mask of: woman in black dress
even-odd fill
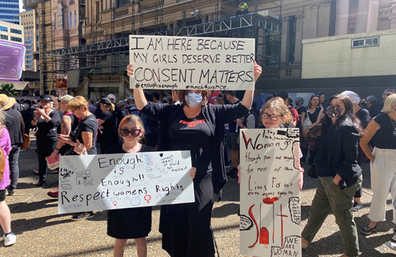
[[[105,153],[110,146],[117,144],[118,140],[117,131],[117,122],[116,117],[114,114],[115,107],[108,98],[102,98],[99,103],[100,108],[102,112],[98,117],[99,132],[98,137],[98,142],[100,143],[101,153]]]
[[[303,157],[301,159],[301,167],[306,159],[307,154],[309,149],[310,155],[309,164],[312,165],[316,154],[317,148],[316,146],[317,140],[312,138],[308,137],[308,132],[316,126],[320,124],[322,120],[323,116],[323,110],[320,106],[319,101],[319,95],[312,95],[309,101],[309,103],[306,109],[306,114],[305,118],[301,121],[302,127],[303,125],[302,132],[303,136],[301,140],[301,148],[303,153]]]
[[[56,109],[52,108],[51,102],[53,101],[50,95],[44,95],[40,97],[40,107],[35,110],[33,120],[31,121],[31,125],[38,128],[37,133],[37,148],[39,164],[39,180],[36,186],[40,187],[46,184],[46,172],[47,164],[45,158],[51,154],[54,150],[57,144],[58,140],[56,131],[60,123],[60,117],[59,113]]]
[[[213,203],[216,195],[220,195],[227,178],[224,166],[224,125],[246,115],[253,101],[254,91],[250,90],[246,91],[241,103],[232,105],[207,105],[211,93],[206,90],[179,90],[180,105],[161,105],[147,102],[142,89],[134,89],[134,98],[138,109],[143,113],[160,121],[159,141],[158,150],[191,150],[192,166],[196,168],[196,175],[194,179],[195,203],[161,206],[160,231],[162,235],[162,247],[173,257],[209,257],[214,256],[215,252],[213,235],[210,224]],[[261,67],[255,63],[255,82],[261,74]],[[128,65],[127,70],[129,76],[133,76],[132,65]]]

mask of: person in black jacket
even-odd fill
[[[36,108],[35,115],[32,121],[31,120],[31,125],[38,128],[37,133],[37,146],[39,161],[39,182],[35,185],[38,187],[44,186],[46,182],[46,172],[47,164],[45,158],[49,156],[54,150],[56,146],[58,141],[57,132],[57,128],[60,124],[60,116],[57,110],[52,108],[51,103],[53,101],[51,96],[47,95],[42,95],[44,96],[40,96],[40,107]]]
[[[240,104],[230,105],[207,105],[210,95],[209,90],[178,90],[180,105],[163,105],[155,104],[146,100],[142,89],[134,89],[134,96],[137,108],[143,113],[155,119],[160,121],[158,150],[191,150],[192,166],[196,168],[196,174],[194,179],[195,203],[161,206],[160,229],[162,236],[162,247],[173,257],[203,257],[214,256],[215,252],[213,235],[210,224],[213,203],[216,194],[221,194],[221,190],[227,180],[225,172],[223,153],[224,153],[224,124],[228,123],[246,115],[253,101],[254,91],[250,90],[246,91],[243,99]],[[261,74],[261,67],[255,63],[255,82]],[[128,65],[127,72],[129,76],[133,76],[132,65]]]
[[[359,255],[359,246],[356,225],[353,219],[352,207],[354,193],[361,187],[362,179],[362,171],[358,163],[358,145],[360,138],[360,125],[354,114],[352,101],[347,95],[335,95],[330,98],[330,103],[326,110],[326,116],[322,126],[323,132],[319,140],[319,150],[315,159],[315,169],[319,179],[319,183],[312,205],[308,222],[302,233],[302,248],[306,249],[317,233],[330,211],[334,214],[338,226],[343,240],[344,250],[342,257],[354,257]]]
[[[7,195],[14,195],[17,185],[19,177],[19,164],[18,162],[19,158],[20,148],[23,142],[22,132],[23,120],[20,113],[12,108],[16,102],[15,98],[9,97],[4,94],[0,94],[0,102],[1,110],[4,111],[5,123],[6,127],[9,132],[11,141],[11,150],[8,157],[9,161],[10,175],[11,184],[7,187]]]

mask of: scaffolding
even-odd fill
[[[223,37],[256,38],[256,60],[263,68],[263,77],[279,78],[280,70],[281,18],[280,20],[281,7],[277,5],[279,16],[269,15],[269,10],[258,10],[258,0],[254,7],[254,11],[246,15],[235,17],[220,10],[220,0],[213,5],[213,14],[205,14],[193,20],[187,18],[187,10],[195,10],[193,1],[186,1],[181,4],[182,19],[168,24],[164,24],[164,0],[152,0],[140,1],[130,0],[130,29],[123,33],[116,33],[116,11],[118,7],[115,2],[111,7],[110,34],[105,36],[98,37],[98,23],[103,27],[103,22],[96,21],[94,33],[91,26],[91,37],[94,42],[47,51],[41,57],[52,60],[55,73],[60,72],[64,73],[69,70],[78,69],[83,74],[113,74],[124,71],[125,67],[116,59],[121,55],[129,56],[129,34],[136,34],[175,36]],[[136,25],[136,18],[140,19],[138,27]],[[75,65],[68,65],[71,59]],[[138,11],[134,10],[137,5]]]

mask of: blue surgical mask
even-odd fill
[[[191,107],[196,107],[200,105],[202,101],[202,96],[201,94],[193,93],[188,93],[185,97],[186,104]]]

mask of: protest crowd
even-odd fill
[[[302,97],[291,98],[287,92],[281,91],[269,95],[262,107],[253,102],[254,90],[247,90],[240,100],[235,91],[180,90],[148,92],[135,88],[133,95],[118,101],[113,93],[98,99],[88,99],[67,95],[60,97],[45,95],[34,101],[14,98],[0,93],[0,145],[2,150],[0,156],[0,222],[4,235],[4,246],[10,246],[16,243],[17,236],[12,231],[11,213],[4,199],[18,194],[19,152],[28,149],[28,134],[33,132],[37,142],[37,155],[39,166],[32,173],[38,177],[36,187],[44,187],[48,173],[59,173],[58,169],[49,169],[51,163],[59,159],[59,155],[91,155],[109,153],[130,153],[172,150],[190,150],[192,158],[192,168],[189,172],[194,184],[195,202],[191,204],[161,205],[160,225],[159,230],[162,235],[162,247],[171,256],[215,256],[216,248],[210,223],[214,201],[221,199],[221,190],[229,177],[233,179],[240,178],[240,149],[239,134],[241,129],[268,128],[298,128],[300,132],[301,164],[309,176],[320,180],[312,205],[307,225],[302,229],[301,247],[307,249],[329,213],[333,213],[340,232],[344,248],[344,256],[352,257],[360,255],[357,233],[368,235],[376,232],[378,222],[384,221],[387,195],[390,190],[394,200],[396,195],[395,171],[396,127],[396,95],[394,89],[384,89],[381,100],[372,95],[363,99],[353,91],[345,91],[330,97],[322,93],[313,94],[306,103]],[[151,207],[109,210],[107,234],[115,239],[114,256],[123,256],[127,239],[135,239],[138,256],[147,256],[147,237],[151,230]],[[368,226],[357,228],[352,214],[361,210],[363,201],[369,201],[362,193],[362,170],[359,165],[363,162],[371,162],[372,195]],[[77,221],[93,218],[95,212],[74,213],[71,219]],[[396,234],[385,245],[396,251]],[[59,198],[58,187],[47,192],[49,198]],[[255,82],[261,73],[261,66],[254,65]],[[127,74],[133,76],[133,65],[128,65]],[[303,187],[303,168],[300,177],[300,191]],[[392,221],[396,223],[396,211]],[[132,222],[134,216],[140,222]]]

